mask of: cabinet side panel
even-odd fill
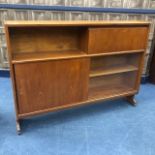
[[[12,83],[12,87],[14,100],[14,104],[16,115],[16,121],[20,120],[19,119],[18,117],[19,111],[18,102],[16,88],[16,81],[14,71],[14,65],[12,63],[12,47],[10,42],[10,38],[9,27],[5,25],[5,32],[7,47],[7,51],[9,60],[10,74]]]
[[[140,85],[141,81],[142,71],[143,71],[144,61],[146,53],[146,50],[148,42],[150,29],[150,26],[145,27],[148,28],[146,30],[146,34],[144,35],[145,41],[146,42],[141,42],[145,45],[144,46],[145,51],[142,53],[141,58],[139,62],[139,69],[136,82],[136,89],[139,90]]]
[[[85,58],[80,59],[60,60],[53,61],[41,62],[34,63],[16,64],[15,71],[17,83],[17,88],[20,114],[43,110],[54,107],[58,107],[62,105],[65,105],[74,103],[87,100],[88,94],[88,81],[89,63],[89,59]]]

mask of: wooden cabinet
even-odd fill
[[[8,21],[5,25],[6,35],[8,47],[10,63],[11,74],[13,86],[17,121],[17,131],[20,132],[20,127],[19,120],[35,115],[76,106],[93,103],[96,101],[121,97],[125,97],[130,103],[135,104],[134,96],[139,90],[140,79],[146,47],[149,28],[149,23],[145,22],[132,21],[128,22],[90,22],[86,21],[66,22],[56,22],[14,21]]]

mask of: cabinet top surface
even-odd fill
[[[7,21],[6,20],[5,25],[11,27],[30,26],[94,26],[111,25],[149,25],[150,23],[151,22],[141,21]]]

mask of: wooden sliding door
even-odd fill
[[[64,105],[70,104],[87,100],[88,92],[89,59],[87,58],[80,58],[76,59],[60,60],[56,60],[41,62],[35,62],[19,64],[15,64],[15,68],[16,82],[18,98],[18,106],[20,114],[27,113],[41,110]]]
[[[148,33],[148,27],[144,26],[145,27],[140,26],[142,27],[113,27],[95,28],[90,28],[89,31],[89,40],[88,53],[92,54],[95,53],[99,53],[116,52],[132,50],[136,50],[145,49],[146,47],[147,37],[146,37]]]

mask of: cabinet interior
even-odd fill
[[[49,27],[45,26],[47,27],[13,27],[9,29],[10,40],[12,52],[12,56],[14,60],[19,60],[40,58],[57,57],[75,55],[80,55],[84,54],[85,48],[85,41],[84,37],[87,31],[85,27],[60,27]]]
[[[92,77],[106,75],[117,73],[125,72],[134,71],[138,70],[139,66],[139,63],[141,59],[141,53],[137,53],[133,54],[123,54],[119,55],[107,56],[93,57],[91,58],[90,69],[90,77]]]
[[[114,95],[119,94],[126,92],[135,90],[135,86],[136,82],[137,72],[135,71],[131,72],[128,72],[116,74],[100,76],[96,77],[90,78],[89,85],[89,98],[104,98],[109,97]]]

